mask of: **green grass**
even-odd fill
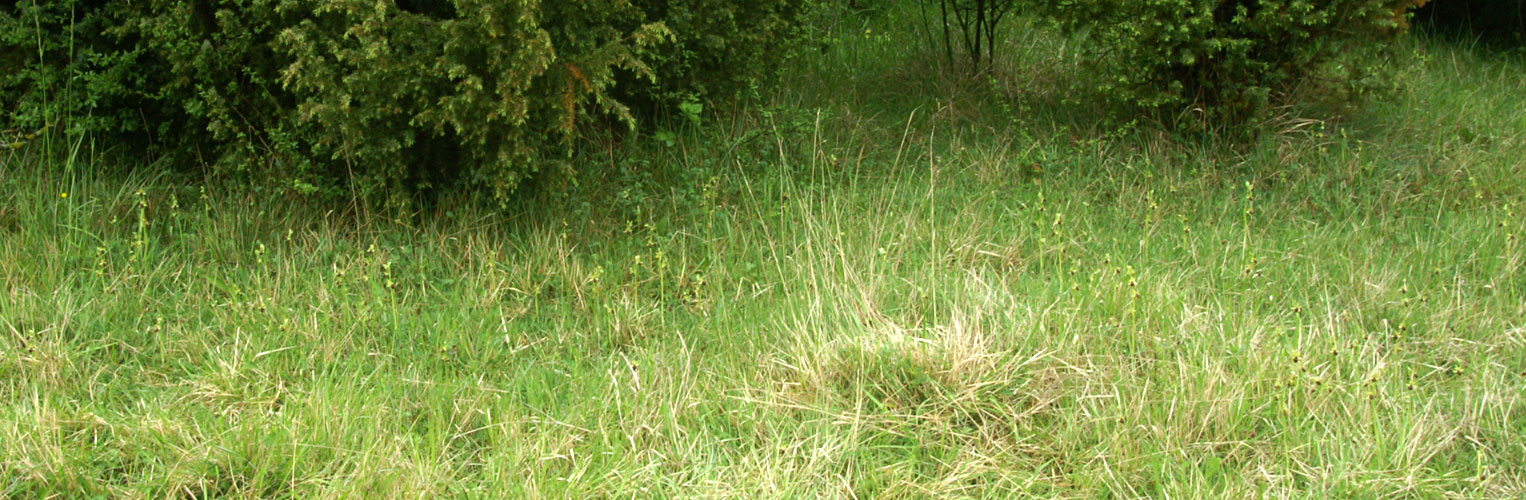
[[[102,176],[89,147],[28,147],[0,156],[0,498],[1519,498],[1526,493],[1526,121],[1526,61],[1438,42],[1416,42],[1423,59],[1399,95],[1341,123],[1298,122],[1246,148],[1185,139],[1141,128],[1112,132],[1085,126],[1085,108],[1059,97],[1073,68],[1054,39],[1013,39],[1014,55],[998,77],[971,82],[931,77],[906,40],[880,36],[896,16],[838,27],[839,37],[856,37],[805,66],[768,104],[686,132],[672,148],[645,142],[580,158],[579,183],[542,186],[509,216],[451,200],[402,218],[238,187],[189,187],[174,176]]]

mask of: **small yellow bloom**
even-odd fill
[[[61,192],[59,195],[60,198],[67,198],[68,194],[67,192]]]

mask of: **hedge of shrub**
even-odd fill
[[[1154,113],[1168,123],[1197,125],[1237,125],[1258,123],[1287,105],[1312,99],[1334,107],[1356,102],[1391,85],[1394,65],[1389,62],[1398,53],[1396,41],[1409,27],[1410,11],[1427,0],[1037,0],[1042,11],[1070,32],[1086,34],[1088,59],[1100,68],[1095,74],[1107,75],[1098,85],[1101,94],[1130,108]]]
[[[143,152],[168,155],[182,165],[205,165],[217,172],[273,178],[305,190],[331,189],[373,198],[450,185],[483,190],[504,201],[524,179],[565,157],[581,135],[594,128],[623,128],[682,99],[728,99],[771,77],[788,54],[801,20],[801,0],[172,0],[22,0],[0,11],[0,102],[17,103],[4,110],[2,127],[21,129],[52,127],[102,135]]]

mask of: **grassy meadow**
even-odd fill
[[[1526,55],[1419,37],[1400,93],[1337,122],[1284,118],[1275,131],[1248,145],[1162,133],[1155,127],[1090,126],[1098,114],[1066,89],[1079,70],[1062,39],[1016,26],[1000,71],[974,79],[938,75],[916,33],[889,16],[825,22],[819,29],[839,42],[791,68],[783,89],[744,109],[710,113],[665,135],[583,150],[564,181],[539,183],[506,212],[446,197],[407,215],[167,174],[98,174],[110,145],[48,137],[0,154],[0,498],[1159,498],[1526,498],[1526,78]]]

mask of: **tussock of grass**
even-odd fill
[[[731,122],[689,132],[673,147],[635,145],[592,160],[618,165],[573,185],[546,187],[514,218],[448,201],[431,212],[396,218],[243,191],[189,188],[164,177],[90,177],[89,155],[60,160],[29,148],[0,160],[0,497],[479,498],[1016,498],[1513,498],[1525,494],[1526,284],[1523,279],[1525,121],[1518,61],[1420,41],[1425,58],[1400,98],[1340,124],[1295,122],[1256,145],[1233,147],[1139,131],[1105,134],[1034,116],[1063,111],[1040,97],[1009,115],[972,113],[932,93],[841,94],[823,82],[801,87]],[[830,64],[894,73],[897,60],[871,37],[833,53],[812,74],[830,76]],[[1067,63],[1043,58],[1032,66],[1051,73]],[[1032,50],[1012,62],[1048,57]]]

